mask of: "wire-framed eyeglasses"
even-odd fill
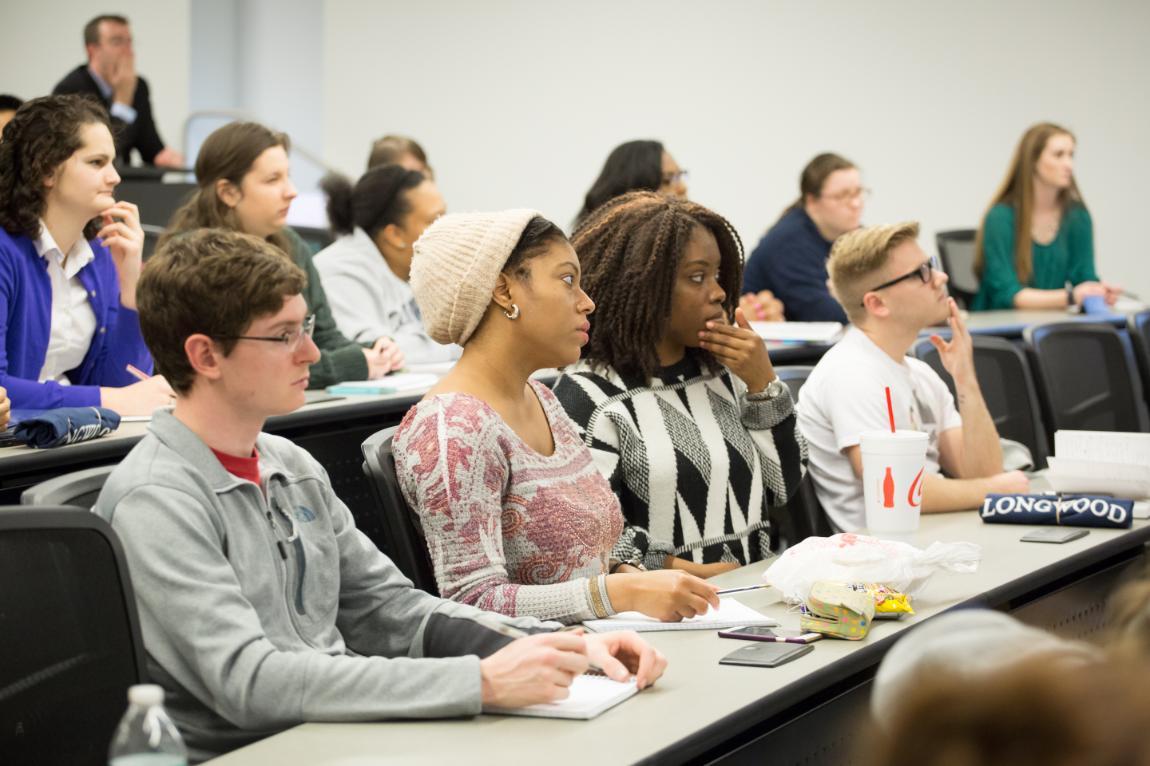
[[[315,315],[308,315],[300,327],[272,336],[250,336],[246,335],[226,336],[212,336],[217,340],[248,340],[281,343],[289,353],[294,353],[299,347],[304,337],[312,337],[314,332],[316,319]]]

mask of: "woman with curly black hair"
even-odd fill
[[[704,578],[770,556],[768,507],[785,503],[800,481],[806,454],[789,391],[776,375],[765,347],[736,305],[741,284],[742,244],[729,222],[703,206],[663,194],[637,191],[614,199],[594,211],[571,238],[583,271],[583,287],[597,307],[581,362],[566,369],[554,392],[577,425],[621,502],[626,526],[613,554],[619,560],[640,562],[648,568],[679,568]]]
[[[5,343],[0,358],[0,385],[7,389],[13,408],[44,409],[66,406],[104,406],[125,415],[148,414],[171,399],[172,392],[161,376],[139,381],[129,368],[150,372],[153,364],[141,335],[136,308],[136,286],[142,266],[143,234],[136,205],[112,199],[120,178],[113,165],[115,149],[106,112],[99,103],[77,96],[51,96],[27,101],[4,128],[0,142],[0,331]]]

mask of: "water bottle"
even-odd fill
[[[132,685],[128,691],[129,706],[118,726],[109,749],[109,766],[187,766],[187,752],[179,732],[163,708],[164,691],[160,686],[151,684]]]

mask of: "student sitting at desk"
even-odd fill
[[[683,199],[687,198],[687,171],[682,169],[661,142],[653,140],[634,140],[623,143],[611,151],[599,175],[586,194],[583,206],[576,219],[577,226],[594,210],[612,198],[633,191],[643,190],[654,191]]]
[[[1040,123],[1030,128],[1021,138],[1007,173],[976,237],[974,269],[981,281],[972,306],[973,310],[1016,309],[1058,309],[1082,304],[1083,299],[1097,295],[1112,305],[1122,291],[1119,287],[1100,281],[1095,271],[1092,222],[1073,177],[1075,138],[1069,131],[1054,124]]]
[[[215,227],[254,235],[271,242],[308,274],[305,297],[316,324],[314,338],[322,353],[310,373],[309,386],[319,389],[343,381],[377,378],[403,366],[404,359],[399,347],[388,337],[371,338],[366,348],[346,338],[337,328],[319,275],[314,266],[311,252],[300,236],[285,224],[289,209],[297,191],[291,180],[288,153],[290,143],[287,136],[253,122],[234,122],[217,129],[202,144],[196,162],[195,173],[199,187],[190,200],[174,214],[172,223],[159,244],[197,228]]]
[[[353,187],[348,179],[332,174],[321,183],[328,196],[328,215],[332,231],[341,237],[314,257],[331,305],[332,312],[341,332],[355,340],[373,342],[376,338],[389,337],[398,345],[408,363],[444,362],[459,358],[460,348],[436,344],[427,334],[408,282],[415,241],[432,222],[447,211],[434,182],[422,173],[387,164],[367,171]]]
[[[825,152],[812,159],[804,168],[800,177],[800,196],[782,215],[753,250],[747,261],[743,276],[741,305],[751,320],[771,319],[772,302],[781,299],[787,321],[822,321],[847,322],[846,315],[828,291],[826,262],[833,242],[841,235],[859,227],[868,190],[863,187],[859,170],[852,162],[836,154]]]
[[[619,504],[549,387],[529,378],[535,371],[574,363],[587,339],[593,303],[579,287],[581,266],[560,229],[530,209],[449,215],[434,223],[417,243],[411,283],[432,338],[464,346],[460,362],[407,414],[394,439],[396,468],[406,500],[420,515],[439,589],[445,597],[515,616],[528,615],[571,623],[633,609],[666,621],[694,616],[719,603],[714,586],[683,572],[640,572],[633,566],[611,564],[609,557],[623,527]]]
[[[788,388],[777,378],[765,346],[735,307],[741,276],[742,246],[728,221],[698,204],[647,192],[636,192],[610,201],[593,213],[573,235],[587,290],[599,307],[582,360],[565,372],[554,389],[622,504],[626,527],[614,553],[622,560],[641,561],[648,569],[680,569],[705,577],[770,556],[768,507],[785,503],[800,481],[805,453]],[[641,300],[634,293],[636,284],[648,286]]]
[[[131,571],[151,679],[166,688],[166,705],[197,762],[306,721],[359,721],[475,715],[486,705],[518,706],[564,698],[572,679],[593,662],[618,681],[634,671],[641,687],[659,678],[666,661],[635,635],[551,633],[557,626],[489,614],[419,592],[357,528],[347,507],[336,497],[323,469],[307,452],[283,438],[260,433],[266,419],[302,406],[309,373],[320,353],[313,340],[314,319],[303,296],[307,276],[274,246],[253,237],[220,230],[203,230],[169,241],[148,265],[139,287],[142,331],[178,395],[174,411],[157,413],[148,433],[111,474],[94,508],[120,535]],[[539,634],[513,641],[506,629],[513,627]]]
[[[143,234],[136,205],[112,198],[120,178],[113,165],[116,153],[106,112],[98,103],[79,96],[53,96],[25,102],[5,128],[0,146],[0,338],[0,384],[6,388],[14,408],[44,409],[68,406],[104,406],[123,415],[146,415],[170,401],[172,391],[160,376],[138,383],[128,366],[150,373],[153,364],[141,335],[136,309],[136,287],[142,265]]]
[[[860,433],[890,428],[884,388],[890,387],[896,428],[926,432],[929,437],[922,495],[923,513],[977,508],[988,492],[1027,492],[1028,480],[1020,471],[1003,472],[1002,449],[975,374],[972,341],[953,299],[947,297],[947,275],[936,269],[917,243],[918,223],[861,228],[837,239],[828,262],[834,293],[852,322],[844,337],[821,358],[800,392],[799,424],[810,448],[810,469],[819,501],[837,530],[855,531],[864,525],[864,511]],[[906,356],[922,331],[948,317],[952,338],[931,337],[946,370],[952,375],[958,395],[958,409],[944,381],[925,362]]]

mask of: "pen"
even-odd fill
[[[126,371],[134,377],[141,381],[149,380],[151,376],[148,375],[131,364],[126,364]]]
[[[493,619],[489,618],[485,615],[479,615],[471,618],[476,622],[488,629],[505,637],[516,639],[530,635],[522,630]],[[595,663],[589,662],[588,672],[606,675],[602,668]]]
[[[717,592],[719,596],[736,593],[772,587],[768,584],[764,583],[763,584],[759,584],[722,589]]]

